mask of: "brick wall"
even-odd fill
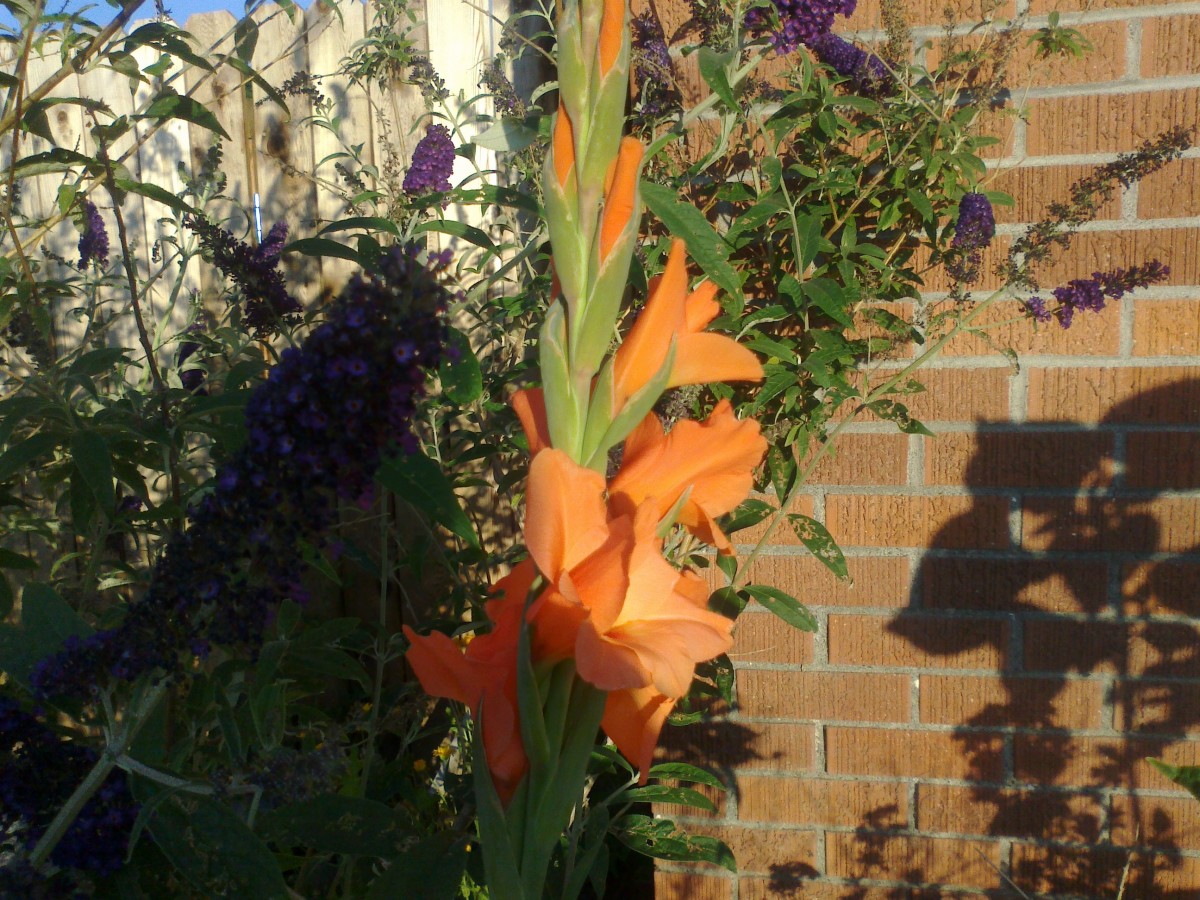
[[[713,816],[681,817],[693,830],[723,836],[741,860],[740,875],[661,864],[656,893],[661,898],[851,898],[1017,896],[1115,897],[1127,866],[1126,897],[1200,898],[1200,806],[1143,762],[1152,754],[1176,763],[1200,763],[1200,413],[1200,153],[1194,151],[1110,204],[1045,283],[1158,256],[1173,268],[1170,283],[1077,321],[1072,330],[1005,327],[999,334],[1022,354],[1018,373],[974,339],[961,339],[927,376],[915,410],[938,437],[905,436],[878,422],[855,425],[804,500],[846,548],[855,584],[839,584],[792,542],[773,547],[754,580],[796,592],[821,620],[816,636],[796,633],[762,610],[749,609],[736,628],[737,708],[729,716],[674,740],[724,773],[734,788]],[[1200,4],[1100,0],[1078,14],[1084,0],[1029,0],[1034,28],[1056,7],[1098,46],[1095,56],[1035,78],[1028,96],[1031,118],[1009,134],[995,186],[1016,196],[1016,209],[1002,212],[1003,230],[1010,235],[1083,172],[1172,124],[1200,122]],[[912,0],[917,38],[937,37],[942,0]],[[878,3],[862,0],[851,25],[869,37],[878,20]],[[682,0],[656,4],[670,34],[687,16]]]

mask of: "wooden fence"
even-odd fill
[[[105,67],[69,75],[52,95],[104,100],[113,116],[137,116],[165,89],[192,97],[213,113],[230,139],[222,141],[226,199],[207,207],[238,236],[253,235],[256,196],[263,234],[274,222],[287,221],[291,238],[309,236],[347,213],[347,197],[356,193],[346,175],[363,175],[373,184],[372,170],[402,175],[430,118],[419,89],[395,77],[356,84],[344,71],[344,61],[376,21],[379,3],[342,0],[336,8],[317,0],[305,11],[264,4],[251,15],[258,28],[249,65],[276,89],[302,72],[310,75],[328,105],[315,107],[311,95],[291,92],[283,109],[228,60],[234,51],[237,20],[225,10],[194,15],[181,26],[194,38],[193,49],[216,66],[215,71],[176,65],[132,90],[129,77]],[[469,139],[485,127],[492,111],[490,97],[479,98],[481,72],[497,51],[508,0],[494,0],[484,8],[463,0],[415,0],[407,5],[418,24],[407,34],[419,51],[426,53],[452,96],[441,113],[457,121],[456,143]],[[211,295],[213,272],[191,260],[174,290],[180,264],[176,242],[192,238],[179,230],[175,211],[152,199],[129,193],[121,206],[137,267],[154,310],[156,343],[161,344],[187,324],[192,298]],[[210,129],[177,118],[158,125],[144,119],[107,150],[111,159],[122,160],[134,178],[176,194],[184,185],[180,164],[195,172],[218,136]],[[18,149],[21,158],[56,147],[93,155],[90,114],[77,104],[52,106],[48,122],[53,142],[26,135]],[[289,284],[302,302],[309,303],[338,289],[354,268],[347,260],[289,255],[285,262]],[[19,231],[26,257],[40,265],[54,267],[56,255],[70,263],[78,258],[79,232],[69,220],[49,227],[33,227]],[[23,180],[20,211],[28,222],[54,213],[60,187],[77,183],[73,175],[45,174]],[[62,65],[57,44],[49,42],[28,65],[26,94],[32,91]],[[456,159],[455,182],[494,165],[493,153],[477,147],[474,163]],[[105,191],[93,188],[91,194],[108,226],[114,253],[119,251],[112,204]],[[82,327],[68,310],[56,310],[55,333],[65,339]],[[132,52],[142,70],[158,60],[157,50],[144,46]],[[450,208],[444,215],[478,223],[476,210]],[[1,149],[6,164],[12,153],[11,144]],[[131,34],[145,21],[130,24]],[[12,256],[11,236],[4,245]]]

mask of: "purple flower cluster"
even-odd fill
[[[205,386],[206,373],[203,368],[195,367],[184,369],[184,365],[195,356],[201,348],[201,344],[195,340],[185,339],[180,342],[176,356],[176,364],[179,369],[179,376],[183,388],[193,394],[200,396],[207,396],[208,392]],[[195,335],[203,330],[202,326],[198,323],[187,330]]]
[[[993,207],[985,194],[973,192],[964,195],[959,203],[955,232],[951,242],[951,253],[947,258],[947,268],[952,277],[961,282],[970,283],[977,280],[982,257],[982,251],[988,247],[994,238],[996,230]]]
[[[771,0],[778,14],[779,30],[771,32],[770,39],[776,51],[781,54],[790,53],[802,44],[809,46],[820,36],[830,32],[836,15],[850,16],[855,9],[857,0]],[[746,24],[754,33],[765,34],[771,27],[771,19],[763,9],[754,9],[747,14]]]
[[[517,92],[505,69],[505,59],[503,55],[497,55],[485,68],[479,84],[492,95],[494,107],[497,113],[505,117],[524,118],[527,113],[526,105]]]
[[[30,848],[37,843],[58,809],[95,764],[98,755],[89,748],[66,742],[9,698],[0,696],[0,773],[0,831],[19,830]],[[138,815],[138,806],[129,794],[124,773],[115,770],[86,804],[49,857],[54,865],[105,876],[121,868],[131,829]]]
[[[826,32],[811,40],[808,45],[819,60],[832,68],[840,75],[851,80],[858,89],[869,94],[883,94],[890,83],[888,69],[879,57],[860,48],[831,32]]]
[[[411,164],[402,184],[403,191],[410,195],[423,195],[428,193],[449,191],[451,186],[449,179],[453,171],[455,150],[449,130],[445,125],[431,125],[414,149]]]
[[[445,329],[441,316],[449,296],[438,276],[448,263],[448,254],[422,265],[415,252],[396,249],[383,258],[377,275],[353,278],[332,306],[330,317],[298,348],[286,349],[265,383],[255,390],[246,407],[247,441],[234,457],[218,470],[209,493],[192,509],[190,526],[170,538],[143,597],[129,606],[121,625],[85,638],[69,638],[61,652],[39,663],[30,678],[38,696],[86,696],[108,680],[129,681],[146,672],[181,673],[187,654],[204,657],[215,644],[255,651],[262,639],[269,612],[282,598],[302,598],[303,547],[321,547],[337,517],[337,499],[368,503],[381,454],[390,441],[409,453],[417,447],[410,427],[428,372],[440,360]]]
[[[295,324],[301,306],[288,292],[283,276],[278,267],[279,259],[288,231],[287,223],[279,222],[272,226],[263,242],[255,248],[237,239],[230,233],[203,217],[187,216],[183,222],[198,236],[202,250],[218,269],[240,289],[243,296],[243,322],[256,338],[266,338],[277,332],[282,324]]]
[[[109,250],[109,239],[104,222],[95,204],[90,201],[84,201],[83,227],[78,245],[80,257],[78,268],[83,271],[90,263],[95,262],[101,269],[107,265]]]
[[[675,83],[674,71],[662,26],[657,18],[648,12],[632,19],[633,66],[636,80],[641,94],[640,114],[648,118],[654,118],[674,113],[680,109],[683,99]]]
[[[1120,268],[1104,273],[1095,271],[1090,279],[1075,279],[1051,291],[1058,305],[1052,312],[1043,298],[1035,296],[1025,301],[1025,308],[1029,315],[1039,322],[1049,321],[1052,317],[1057,318],[1062,328],[1069,328],[1077,311],[1100,312],[1106,305],[1106,300],[1115,300],[1134,290],[1165,280],[1170,275],[1170,268],[1154,260],[1128,269]]]

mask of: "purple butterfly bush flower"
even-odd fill
[[[296,324],[301,306],[288,291],[282,273],[278,267],[280,254],[288,232],[287,223],[280,222],[271,227],[265,240],[257,248],[246,244],[204,217],[185,216],[184,224],[197,234],[202,249],[218,269],[241,290],[243,321],[256,338],[263,339],[275,334],[281,326]]]
[[[662,26],[657,18],[648,12],[631,19],[632,33],[632,44],[634,49],[633,64],[635,79],[641,93],[640,114],[646,117],[653,118],[674,113],[681,108],[682,98],[674,80],[674,71]]]
[[[818,59],[832,68],[840,75],[851,80],[858,89],[868,93],[884,93],[890,82],[888,69],[879,57],[862,49],[830,31],[815,37],[807,44]]]
[[[1054,316],[1063,328],[1070,328],[1077,312],[1098,312],[1105,308],[1107,300],[1117,300],[1132,291],[1166,280],[1171,270],[1156,259],[1142,265],[1129,268],[1120,268],[1107,272],[1094,272],[1089,279],[1074,279],[1051,292],[1058,304],[1057,308],[1051,311],[1042,297],[1034,296],[1023,302],[1027,313],[1037,321],[1044,322]]]
[[[256,653],[271,610],[284,598],[302,598],[303,547],[321,547],[338,516],[338,499],[367,504],[372,496],[374,475],[389,444],[409,453],[418,448],[410,427],[428,374],[441,360],[445,328],[442,315],[450,295],[439,279],[449,260],[448,252],[422,264],[414,251],[395,249],[382,259],[377,274],[354,277],[333,304],[327,321],[311,333],[301,346],[285,349],[265,383],[255,390],[245,409],[246,443],[217,473],[206,496],[192,507],[189,526],[170,537],[144,596],[128,606],[124,620],[113,629],[67,640],[62,651],[37,664],[30,680],[37,696],[89,696],[100,684],[132,680],[149,671],[178,677],[192,657],[204,657],[215,644]]]
[[[78,268],[83,271],[91,262],[102,268],[107,265],[110,246],[105,224],[95,204],[90,201],[84,201],[83,226],[78,246],[80,256]]]
[[[41,838],[58,809],[93,767],[98,755],[91,749],[64,740],[9,697],[0,696],[0,780],[0,832],[17,831],[30,849]],[[81,811],[50,855],[50,862],[59,867],[78,870],[104,876],[120,869],[139,807],[129,793],[124,773],[118,770],[111,773]]]
[[[952,277],[961,282],[970,283],[977,280],[983,252],[990,245],[995,236],[996,228],[993,208],[986,195],[976,192],[964,194],[959,203],[955,232],[951,242],[951,252],[947,258],[947,268]]]
[[[402,188],[408,195],[422,195],[437,192],[445,192],[451,190],[450,179],[454,165],[455,149],[448,127],[441,125],[431,125],[414,149],[411,165],[403,181]]]
[[[836,15],[851,16],[856,6],[856,0],[771,0],[778,14],[779,30],[770,33],[770,40],[776,51],[781,54],[790,53],[802,44],[811,46],[813,41],[830,31]],[[754,33],[764,34],[769,31],[772,21],[765,9],[753,9],[746,15],[746,24]]]

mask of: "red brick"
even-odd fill
[[[1158,432],[1129,432],[1126,437],[1126,486],[1135,489],[1167,489],[1180,490],[1200,488],[1200,433]]]
[[[1063,11],[1121,9],[1135,9],[1145,6],[1160,5],[1160,0],[1030,0],[1029,9],[1029,15],[1038,16],[1046,15],[1055,11]],[[1165,3],[1186,2],[1188,0],[1165,0]]]
[[[907,806],[904,787],[897,783],[816,779],[787,779],[743,776],[739,780],[739,818],[743,821],[814,825],[864,826],[869,822],[875,827],[900,827],[907,822]]]
[[[997,612],[1077,612],[1085,610],[1084,604],[1106,593],[1108,580],[1108,567],[1103,561],[1091,562],[1036,560],[998,560],[927,556],[922,561],[919,575],[921,604],[928,609],[977,610]]]
[[[1122,571],[1123,614],[1135,616],[1165,614],[1181,614],[1195,617],[1200,616],[1200,596],[1195,589],[1200,580],[1200,564],[1166,560],[1125,566]]]
[[[689,873],[669,872],[660,870],[655,873],[654,888],[654,897],[658,900],[729,900],[732,895],[733,878],[717,876],[709,876]]]
[[[1094,167],[1085,165],[1052,165],[1032,166],[1026,165],[1009,167],[999,171],[988,187],[1011,195],[1015,202],[1013,206],[995,206],[995,217],[998,224],[1029,224],[1040,220],[1047,212],[1048,203],[1057,200],[1067,200],[1072,185],[1094,172]],[[1097,219],[1115,219],[1120,217],[1120,194],[1117,193],[1099,209]]]
[[[917,825],[922,831],[971,835],[1020,837],[1079,842],[1093,842],[1099,839],[1105,817],[1100,799],[1093,795],[1052,792],[1005,790],[983,787],[960,787],[920,784],[917,793]]]
[[[1112,455],[1113,440],[1111,435],[1095,433],[1008,431],[971,433],[946,433],[926,442],[926,483],[933,485],[966,485],[972,487],[1078,487],[1099,460]],[[1108,484],[1111,473],[1105,472],[1099,484]]]
[[[768,873],[775,869],[798,871],[811,875],[817,873],[814,864],[816,860],[816,835],[815,831],[786,828],[748,828],[730,824],[698,826],[690,823],[686,829],[688,833],[713,837],[725,842],[735,856],[739,873]]]
[[[827,873],[848,878],[862,878],[991,888],[999,886],[999,871],[1000,851],[998,843],[912,836],[870,835],[841,833],[826,833]]]
[[[1175,227],[1132,230],[1082,232],[1074,236],[1069,251],[1057,257],[1054,262],[1037,270],[1037,276],[1042,284],[1052,287],[1075,278],[1090,278],[1095,271],[1107,271],[1157,259],[1171,267],[1169,274],[1163,284],[1178,286],[1193,286],[1200,283],[1200,254],[1195,253],[1196,229]],[[1135,302],[1138,295],[1134,294],[1120,302]]]
[[[1142,852],[1131,853],[1121,848],[1076,848],[1018,844],[1013,847],[1012,876],[1014,883],[1025,892],[1063,894],[1101,898],[1118,896],[1124,872],[1128,866],[1128,879],[1123,897],[1161,900],[1195,896],[1200,886],[1200,863],[1194,859],[1186,859]]]
[[[948,731],[922,731],[866,728],[828,727],[826,731],[826,750],[827,768],[831,774],[886,776],[914,778],[956,778],[996,782],[1002,777],[1001,736],[971,734],[961,735]]]
[[[1023,546],[1028,549],[1066,551],[1192,551],[1200,541],[1200,501],[1193,499],[1169,498],[1144,501],[1093,498],[1070,500],[1059,498],[1026,499],[1023,514]]]
[[[1025,670],[1030,671],[1071,671],[1139,676],[1200,677],[1200,656],[1195,651],[1200,644],[1200,626],[1169,623],[1082,622],[1065,619],[1027,621],[1025,625]]]
[[[1114,729],[1126,732],[1149,732],[1162,735],[1200,735],[1200,688],[1195,681],[1160,680],[1136,678],[1119,680],[1113,687]]]
[[[987,337],[966,332],[961,333],[949,342],[943,350],[945,356],[996,356],[1000,349],[1012,349],[1023,359],[1029,356],[1043,354],[1099,355],[1115,355],[1119,352],[1120,332],[1120,304],[1111,304],[1098,313],[1078,316],[1068,330],[1053,322],[1045,325],[1034,322],[1023,313],[1023,303],[1015,301],[998,301],[974,321],[986,331]]]
[[[737,689],[741,710],[745,716],[815,720],[837,719],[845,721],[900,722],[908,719],[908,677],[873,673],[795,672],[763,670],[738,670],[737,675]]]
[[[810,556],[764,556],[759,557],[750,572],[750,581],[776,587],[800,599],[809,607],[903,607],[909,602],[909,565],[906,559],[894,557],[851,557],[847,559],[850,581],[840,580],[821,562]]]
[[[1154,78],[1172,75],[1191,75],[1200,70],[1200,15],[1177,14],[1142,20],[1141,73],[1143,77]]]
[[[1003,549],[1010,546],[1008,527],[1008,503],[1004,498],[959,496],[857,495],[831,495],[826,498],[826,524],[835,539],[844,546],[933,547],[984,549]]]
[[[920,675],[920,722],[932,724],[984,726],[1013,726],[1080,729],[1100,727],[1105,688],[1100,682],[1074,679],[972,676]]]
[[[1118,422],[1162,424],[1180,423],[1191,424],[1200,421],[1200,367],[1163,366],[1127,368],[1116,367],[1098,368],[1029,368],[1028,416],[1031,421],[1048,420],[1086,422]]]
[[[797,665],[811,663],[813,658],[813,635],[791,626],[773,614],[763,611],[747,611],[738,617],[734,631],[734,645],[728,654],[735,664],[775,663]]]
[[[805,770],[813,768],[815,741],[815,726],[789,723],[749,723],[724,721],[706,722],[679,727],[667,727],[663,733],[663,747],[659,757],[665,760],[696,763],[699,759],[703,765],[720,769],[769,769],[789,771]],[[720,807],[725,802],[725,792],[714,788],[703,792]]]
[[[828,661],[833,665],[942,669],[947,668],[996,670],[1004,667],[1007,654],[1008,627],[1007,622],[906,614],[894,619],[862,615],[830,615],[828,621]]]
[[[1195,355],[1200,349],[1200,300],[1155,300],[1143,299],[1135,302],[1134,311],[1133,353],[1138,356]],[[1188,192],[1173,192],[1174,196]]]
[[[1200,216],[1200,159],[1190,158],[1171,162],[1157,172],[1142,179],[1138,186],[1137,216],[1142,219],[1173,218]],[[1196,346],[1193,342],[1191,346],[1193,352]]]
[[[939,422],[969,422],[1006,420],[1009,416],[1008,385],[1012,372],[1007,368],[958,368],[946,369],[928,368],[915,373],[914,379],[925,387],[924,391],[907,394],[895,394],[885,398],[907,407],[911,417],[924,423]],[[858,415],[857,421],[868,422],[881,420],[873,412],[865,411]],[[882,383],[885,377],[878,375],[872,381],[873,386]],[[846,403],[844,415],[848,415],[852,406]]]
[[[962,891],[944,888],[924,889],[913,887],[898,888],[892,887],[869,887],[859,884],[850,885],[816,881],[805,878],[795,878],[777,873],[771,878],[754,877],[739,879],[739,900],[779,900],[784,897],[790,900],[897,900],[902,889],[904,900],[948,900],[954,898],[981,900],[987,895],[972,890]]]
[[[1002,279],[996,272],[997,265],[1007,257],[1011,240],[1006,234],[995,237],[990,245],[981,252],[977,281],[970,287],[980,298],[1002,286]],[[948,292],[955,283],[942,263],[932,264],[931,249],[924,242],[915,249],[909,264],[922,281],[924,293]],[[985,149],[979,156],[986,158],[996,158],[1005,152],[1012,153],[1012,121],[985,115],[980,117],[979,133],[993,135],[1002,139],[1003,143]]]
[[[1200,849],[1200,804],[1194,797],[1170,798],[1121,794],[1112,797],[1111,830],[1112,842],[1127,846],[1155,846],[1193,850]]]
[[[714,809],[710,811],[693,805],[658,803],[653,804],[653,810],[656,815],[671,819],[686,817],[694,819],[725,819],[729,795],[725,789],[703,784],[689,783],[674,783],[678,786],[686,787],[697,792],[709,800]],[[724,763],[719,756],[711,755],[703,750],[708,741],[702,739],[691,743],[686,752],[681,754],[677,746],[664,747],[660,744],[656,751],[656,762],[667,761],[679,761],[711,767],[723,767]],[[669,741],[672,734],[687,730],[702,731],[703,725],[690,728],[668,728],[664,733],[664,738]]]
[[[949,22],[958,23],[981,20],[986,14],[1002,18],[1014,16],[1015,8],[1013,0],[1003,0],[995,6],[985,0],[915,0],[911,0],[903,5],[904,18],[908,25],[940,25]],[[862,0],[846,23],[847,30],[869,30],[880,28],[882,23],[880,0]]]
[[[1051,98],[1029,101],[1030,123],[1027,132],[1027,152],[1032,156],[1128,151],[1177,124],[1194,122],[1200,119],[1200,89],[1182,89]],[[1075,123],[1075,127],[1063,127],[1066,122]]]
[[[844,434],[837,439],[833,450],[823,458],[809,479],[809,484],[854,485],[899,485],[907,483],[907,461],[909,436],[901,434]]]
[[[768,546],[800,546],[801,542],[796,536],[785,517],[781,517],[772,531],[768,542]],[[752,527],[736,532],[732,539],[737,545],[753,546],[758,542],[772,524],[772,517],[767,519]],[[801,495],[794,498],[787,510],[787,514],[798,514],[811,517],[813,513],[813,501],[811,496]],[[768,496],[767,500],[774,506],[777,498]]]
[[[1145,761],[1147,757],[1159,757],[1174,765],[1196,765],[1200,760],[1200,743],[1147,739],[1091,738],[1044,734],[1037,735],[1019,734],[1015,737],[1014,761],[1016,781],[1039,785],[1059,785],[1090,788],[1148,788],[1160,791],[1177,788]]]

